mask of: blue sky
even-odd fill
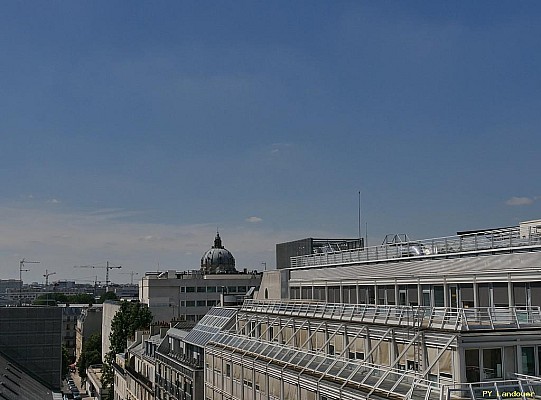
[[[445,2],[247,1],[221,2],[134,1],[20,2],[5,2],[0,19],[0,136],[0,230],[0,278],[17,278],[19,259],[40,260],[23,275],[25,280],[43,281],[44,270],[55,271],[57,279],[86,279],[97,271],[74,269],[72,265],[104,265],[107,260],[130,271],[198,268],[202,253],[211,246],[217,227],[240,268],[261,268],[262,261],[273,267],[275,243],[306,237],[355,237],[358,231],[358,190],[362,191],[363,232],[368,227],[369,244],[379,244],[386,233],[405,233],[415,238],[446,236],[461,230],[514,225],[523,220],[541,218],[541,189],[539,183],[539,150],[541,146],[541,5],[537,2]],[[114,281],[130,281],[115,270],[110,273]]]

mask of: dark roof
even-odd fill
[[[0,355],[0,400],[16,400],[20,399],[29,400],[44,400],[53,399],[53,394],[51,390],[28,375],[17,365],[13,362],[8,361],[1,353]]]

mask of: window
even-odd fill
[[[495,349],[483,349],[483,379],[503,378],[502,363],[502,356],[500,347]]]
[[[226,366],[226,375],[227,377],[231,377],[231,365],[227,363]]]
[[[195,301],[191,300],[190,301],[186,301],[186,307],[195,307]]]
[[[216,291],[216,287],[214,286],[207,286],[207,293],[215,293]]]
[[[198,293],[202,293],[206,292],[206,287],[204,286],[200,287],[197,287],[197,291]]]
[[[198,300],[197,302],[197,306],[200,307],[205,307],[206,305],[206,300]]]
[[[191,293],[195,292],[195,287],[186,287],[186,291],[187,293]]]
[[[520,373],[528,375],[535,375],[535,351],[534,347],[521,347],[521,365],[522,369]]]
[[[479,349],[465,349],[465,356],[466,376],[467,382],[480,382],[480,376],[479,353]]]

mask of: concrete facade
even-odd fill
[[[156,322],[162,321],[181,320],[196,322],[202,318],[210,309],[220,303],[220,294],[236,295],[240,296],[244,295],[253,287],[258,288],[261,280],[261,274],[257,273],[204,274],[200,271],[166,271],[158,273],[148,273],[140,280],[140,301],[148,306]]]

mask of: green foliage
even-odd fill
[[[143,304],[136,302],[122,302],[120,309],[115,315],[111,324],[110,347],[112,354],[122,353],[125,349],[128,338],[132,338],[137,329],[144,329],[149,327],[152,320],[152,316],[150,310]]]
[[[62,364],[61,369],[62,367],[62,375],[64,376],[68,374],[69,372],[69,365],[71,364],[72,360],[67,349],[63,344],[61,348],[62,350]]]
[[[80,357],[77,363],[78,372],[80,377],[84,379],[88,376],[86,374],[86,370],[90,365],[97,364],[101,364],[102,362],[101,356],[102,346],[101,333],[96,333],[91,335],[87,341],[83,345],[83,349]]]
[[[93,295],[86,293],[78,293],[80,294],[69,295],[68,298],[67,302],[71,304],[94,304],[95,300]]]
[[[127,343],[128,338],[133,338],[136,330],[144,329],[148,329],[152,321],[152,314],[146,305],[136,302],[122,302],[119,310],[112,319],[110,337],[110,351],[106,354],[102,378],[102,385],[108,388],[111,400],[113,395],[114,373],[112,366],[117,353],[124,353]]]
[[[106,292],[100,296],[99,303],[102,303],[108,300],[112,300],[115,301],[119,300],[118,296],[113,292]]]
[[[63,293],[49,293],[38,296],[35,301],[34,299],[33,305],[48,305],[55,306],[59,303],[67,303],[68,301],[68,296],[67,296]]]
[[[46,305],[55,306],[60,303],[69,304],[93,304],[95,300],[93,295],[85,293],[76,294],[72,295],[66,295],[65,293],[57,292],[47,293],[39,296],[34,300],[33,305]]]

